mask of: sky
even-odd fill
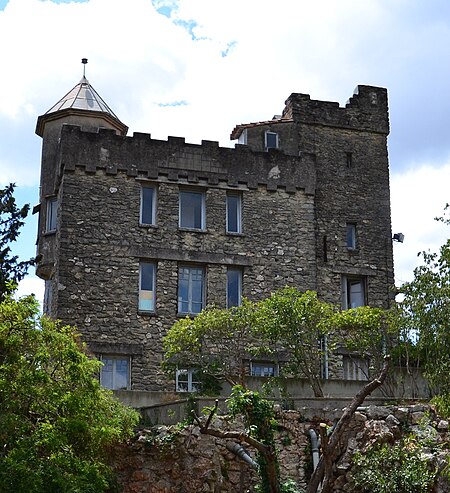
[[[404,243],[393,243],[396,286],[412,279],[414,268],[421,262],[417,252],[437,249],[449,237],[449,228],[434,220],[450,200],[450,2],[443,0],[248,0],[0,0],[0,51],[1,55],[0,100],[0,186],[15,182],[17,204],[38,202],[41,139],[35,133],[36,119],[79,82],[83,73],[81,59],[87,57],[86,76],[92,85],[129,129],[128,135],[137,132],[149,133],[154,138],[166,140],[168,136],[185,137],[186,142],[199,143],[203,140],[219,141],[221,146],[234,147],[228,136],[236,124],[267,120],[282,112],[285,101],[292,92],[308,94],[314,99],[339,102],[343,107],[358,84],[387,87],[389,96],[391,134],[388,139],[391,179],[392,230],[405,235]],[[37,217],[31,215],[13,249],[24,260],[35,255]],[[43,283],[31,272],[19,285],[19,294],[35,293],[41,300],[43,296]]]

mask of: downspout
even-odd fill
[[[226,444],[226,448],[240,458],[250,465],[250,466],[256,470],[260,469],[259,468],[258,464],[249,456],[245,450],[241,445],[237,443],[227,442]]]
[[[319,460],[319,447],[318,438],[316,433],[314,429],[310,428],[309,433],[311,441],[311,447],[313,466],[313,470],[315,470],[318,464]]]
[[[324,375],[323,375],[325,380],[328,380],[329,376],[328,359],[328,350],[327,337],[328,336],[324,335],[323,339],[323,343],[324,363]]]

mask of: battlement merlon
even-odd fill
[[[358,85],[353,94],[344,107],[340,106],[338,102],[312,100],[308,94],[292,93],[286,101],[282,115],[269,121],[237,125],[231,133],[231,139],[237,139],[245,128],[278,123],[300,123],[335,127],[374,132],[389,135],[389,122],[387,89],[379,87],[364,85]]]

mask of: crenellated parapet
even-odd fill
[[[182,182],[194,185],[216,186],[223,185],[230,187],[244,186],[250,189],[256,189],[261,186],[271,190],[284,189],[290,194],[301,188],[309,194],[315,194],[315,155],[305,153],[300,156],[293,156],[274,149],[269,152],[256,152],[244,145],[238,145],[234,148],[219,147],[218,142],[204,141],[200,144],[189,144],[181,137],[169,137],[167,141],[152,139],[149,134],[134,133],[133,137],[118,136],[113,130],[101,129],[96,133],[83,131],[79,126],[63,125],[59,153],[60,168],[61,172],[75,171],[76,167],[84,169],[86,173],[93,173],[102,170],[108,175],[114,175],[121,172],[128,176],[173,182]]]

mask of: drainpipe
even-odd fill
[[[226,448],[240,458],[250,465],[252,467],[257,470],[258,470],[259,467],[257,463],[249,456],[245,450],[240,444],[236,443],[227,442],[226,444]]]
[[[327,337],[328,336],[324,335],[323,340],[324,364],[324,379],[327,380],[329,379],[328,357],[328,350]]]
[[[316,433],[314,429],[310,428],[312,429],[309,429],[309,433],[311,441],[311,446],[313,465],[313,470],[315,470],[318,464],[319,460],[319,447],[318,438]]]

